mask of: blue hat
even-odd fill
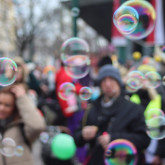
[[[118,82],[120,86],[123,86],[123,84],[120,73],[119,73],[118,69],[117,69],[111,65],[107,64],[109,65],[103,65],[105,66],[101,67],[99,71],[97,80],[99,84],[100,84],[103,79],[107,77],[109,77],[113,78]]]

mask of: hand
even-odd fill
[[[153,160],[151,164],[154,165],[161,165],[161,161],[162,162],[160,157],[158,156],[154,156]]]
[[[71,132],[67,127],[63,126],[58,126],[61,132],[63,132],[67,134],[70,134],[71,136]]]
[[[19,85],[14,85],[11,90],[12,93],[15,94],[16,98],[18,98],[25,95],[26,93],[25,87],[21,84],[17,84]]]
[[[104,134],[98,137],[98,140],[99,144],[104,148],[102,149],[106,149],[108,144],[109,144],[110,140],[111,140],[110,136],[111,135],[107,133],[105,134]]]
[[[94,138],[95,137],[98,130],[98,127],[96,126],[85,126],[82,131],[82,135],[85,140],[90,140]]]

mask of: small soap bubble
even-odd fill
[[[79,95],[80,99],[85,100],[89,100],[91,98],[92,94],[92,89],[89,87],[82,87],[80,90]]]
[[[135,71],[137,70],[133,71],[132,71],[128,73],[127,78],[126,84],[132,89],[136,89],[134,90],[140,89],[143,85],[144,78],[145,78],[143,73],[139,71]]]
[[[162,46],[161,50],[164,54],[165,52],[165,46]]]
[[[11,59],[6,57],[2,57],[1,59],[0,57],[0,86],[6,86],[10,85],[15,82],[16,79],[17,67],[16,63]]]
[[[165,87],[165,76],[163,76],[162,81],[162,82]]]
[[[23,146],[16,146],[15,153],[15,155],[19,157],[23,155],[24,151],[24,150]]]
[[[158,72],[150,71],[152,72],[147,72],[145,75],[145,86],[149,88],[156,88],[160,86],[162,81],[162,79],[159,73]]]
[[[47,132],[43,132],[39,135],[41,136],[39,137],[41,142],[43,143],[47,143],[49,139],[49,134]]]
[[[74,95],[75,95],[76,88],[75,87],[72,83],[68,82],[64,82],[66,83],[61,84],[58,90],[58,95],[61,99],[66,100],[70,99],[68,98],[73,96]]]
[[[164,117],[165,116],[164,112],[160,109],[156,108],[151,108],[153,109],[146,109],[144,113],[145,119],[145,120],[149,120],[155,117],[159,117],[160,116]]]

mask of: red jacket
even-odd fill
[[[69,82],[73,83],[74,81],[66,72],[64,67],[61,67],[59,71],[57,72],[55,76],[56,88],[56,94],[60,105],[63,113],[65,117],[69,117],[73,115],[74,112],[67,112],[66,110],[69,106],[68,101],[66,100],[61,99],[58,95],[58,90],[61,84],[66,83],[64,82]],[[78,94],[80,90],[80,88],[83,86],[79,83],[78,82],[74,83],[74,84],[76,88],[76,93]]]

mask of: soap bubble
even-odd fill
[[[24,151],[24,150],[23,146],[16,146],[15,153],[15,155],[19,157],[23,155]]]
[[[80,99],[85,100],[89,100],[91,98],[92,94],[92,89],[89,87],[82,87],[80,90],[79,95]]]
[[[139,18],[139,20],[135,30],[132,33],[125,35],[127,38],[135,40],[142,39],[149,35],[153,30],[155,25],[156,17],[156,13],[152,5],[148,2],[144,0],[129,0],[131,1],[126,1],[126,2],[122,4],[122,7],[128,6],[133,8],[137,11]]]
[[[147,133],[150,138],[155,139],[163,139],[165,136],[165,118],[161,116],[157,116],[159,117],[154,117],[149,120],[146,120],[147,129]]]
[[[49,139],[49,134],[46,132],[42,132],[40,135],[40,141],[43,143],[47,143]]]
[[[14,140],[8,137],[7,137],[3,139],[1,143],[0,152],[1,154],[7,157],[11,157],[15,155],[16,144]]]
[[[78,56],[71,56],[70,59],[69,57],[65,66],[66,73],[71,77],[75,79],[79,79],[84,77],[89,73],[90,59],[86,56],[80,55],[76,55]]]
[[[165,46],[162,46],[161,50],[164,54],[165,52]]]
[[[6,86],[10,85],[15,82],[16,78],[17,66],[15,62],[12,59],[5,57],[1,58],[0,59],[0,86]]]
[[[163,76],[162,82],[165,87],[165,76]]]
[[[164,112],[160,109],[156,108],[151,108],[153,109],[146,109],[144,113],[145,117],[145,120],[149,120],[155,117],[159,117],[160,116],[164,117],[165,116]]]
[[[136,71],[132,71],[128,73],[127,78],[126,84],[132,89],[140,89],[143,85],[144,78],[144,74],[142,72],[138,71],[134,70]]]
[[[68,100],[68,98],[74,95],[75,95],[76,88],[75,87],[72,83],[68,82],[64,82],[66,83],[61,84],[58,90],[58,95],[61,99],[66,100]]]
[[[123,34],[127,34],[131,33],[135,30],[137,25],[138,25],[139,16],[136,10],[133,8],[129,6],[122,6],[116,10],[113,16],[113,21],[118,30]]]
[[[118,139],[116,140],[115,140],[110,143],[105,151],[105,155],[104,153],[105,159],[105,164],[108,165],[136,165],[137,161],[137,152],[136,148],[130,141],[123,139]]]
[[[61,51],[61,59],[63,62],[65,66],[66,73],[71,77],[77,79],[79,79],[85,77],[89,72],[90,59],[88,55],[89,51],[89,47],[86,41],[77,37],[74,37],[67,40],[62,44]]]
[[[77,37],[72,37],[74,38],[71,38],[67,40],[62,44],[61,49],[61,60],[62,60],[64,64],[68,63],[68,59],[73,56],[81,55],[83,56],[87,56],[89,52],[89,47],[86,41]]]
[[[150,71],[152,72],[147,72],[145,75],[145,86],[149,88],[156,88],[160,86],[162,81],[162,79],[159,73],[158,72]]]

